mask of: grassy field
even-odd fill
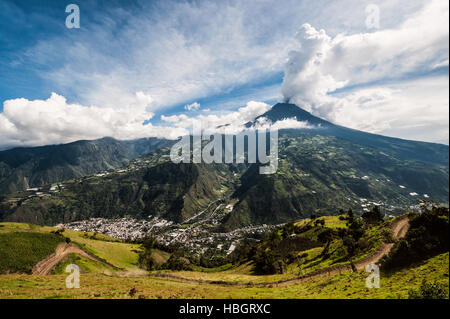
[[[58,228],[43,226],[21,223],[0,223],[0,236],[4,236],[4,238],[0,237],[0,267],[16,267],[15,265],[23,265],[24,261],[8,258],[5,256],[17,256],[17,258],[31,259],[27,262],[27,266],[18,268],[13,272],[29,272],[32,266],[42,259],[54,252],[56,245],[65,239],[54,234],[50,233]],[[141,249],[140,245],[125,243],[106,235],[82,232],[70,230],[65,230],[62,235],[71,239],[71,242],[79,246],[86,251],[104,260],[118,268],[122,271],[135,271],[139,270],[138,264],[139,254]],[[86,262],[86,271],[99,270],[97,271],[109,270],[106,266],[101,267],[93,265],[91,261]],[[9,243],[20,242],[13,250]],[[50,245],[55,239],[59,240],[54,244]],[[5,251],[2,256],[2,249],[10,249]],[[8,268],[0,268],[0,272],[4,269]],[[4,261],[7,260],[8,264]]]
[[[70,238],[72,242],[77,244],[86,251],[95,255],[115,266],[124,270],[128,270],[130,271],[139,269],[138,262],[139,256],[138,254],[141,250],[140,245],[134,244],[123,243],[104,235],[98,234],[94,237],[98,239],[93,239],[93,233],[86,233],[70,230],[65,230],[63,235]]]
[[[345,215],[338,215],[336,216],[324,216],[316,218],[315,220],[324,220],[325,222],[325,227],[336,229],[339,228],[346,228],[346,220],[341,220],[340,217],[345,217]],[[310,218],[306,218],[294,224],[298,226],[303,226],[309,223],[311,223],[311,219]]]
[[[305,219],[293,224],[297,227],[304,228],[310,227],[310,229],[300,234],[290,234],[289,229],[285,230],[281,229],[278,230],[278,235],[283,238],[283,232],[289,231],[284,236],[284,238],[291,236],[295,238],[301,238],[319,243],[319,245],[311,245],[311,248],[292,250],[297,260],[294,262],[287,262],[282,276],[273,277],[279,279],[287,279],[310,273],[320,269],[332,266],[336,266],[349,263],[346,249],[343,243],[343,239],[337,236],[330,242],[326,253],[324,253],[325,243],[319,239],[322,232],[326,229],[330,229],[335,233],[339,230],[349,229],[344,215],[337,216],[325,216],[314,219]],[[372,225],[369,227],[365,228],[361,240],[361,248],[356,251],[352,259],[355,262],[362,259],[375,250],[385,241],[392,236],[392,231],[387,227],[389,222],[385,222],[378,225]],[[324,222],[323,226],[316,226],[318,222]],[[275,249],[283,249],[283,247],[275,247]],[[257,282],[262,281],[258,277]],[[269,276],[269,281],[273,280]],[[289,244],[289,242],[284,243]]]
[[[161,265],[168,261],[171,255],[170,253],[157,249],[152,249],[151,252],[151,258],[152,258],[154,263],[160,265]]]
[[[332,276],[315,277],[298,284],[282,287],[244,287],[240,286],[182,282],[178,280],[149,277],[138,266],[138,254],[141,249],[140,245],[124,243],[105,235],[66,230],[61,234],[85,250],[121,269],[120,270],[76,254],[70,254],[47,276],[37,276],[25,274],[40,260],[51,254],[59,243],[65,241],[64,237],[52,234],[57,228],[15,223],[0,223],[0,271],[7,270],[10,274],[0,275],[0,298],[177,298],[373,298],[407,298],[409,289],[417,289],[423,280],[445,284],[448,292],[449,268],[449,253],[442,254],[403,270],[388,274],[381,274],[381,287],[377,289],[366,289],[365,281],[368,274],[363,271]],[[230,264],[211,269],[195,268],[195,271],[161,271],[181,278],[206,281],[223,281],[239,283],[273,283],[280,280],[293,278],[317,268],[327,267],[332,261],[335,265],[338,254],[332,251],[340,246],[336,241],[336,247],[330,246],[330,258],[324,259],[317,258],[323,247],[312,248],[301,253],[308,253],[303,262],[290,265],[285,273],[277,275],[253,275],[253,262],[246,262],[236,267]],[[77,264],[81,269],[81,289],[66,289],[65,284],[65,267],[71,263]],[[375,247],[382,241],[382,226],[371,228],[365,235],[371,247]],[[325,217],[325,227],[336,228],[345,228],[345,222],[336,217]],[[154,248],[152,255],[156,262],[164,263],[171,255]],[[130,297],[130,291],[134,287],[138,292]]]
[[[8,272],[13,273],[22,272],[27,273],[31,272],[32,267],[38,262],[53,253],[59,243],[63,242],[63,238],[54,234],[46,233],[21,232],[13,231],[11,232],[4,232],[0,233],[0,273]]]
[[[66,267],[70,264],[75,264],[80,267],[80,273],[111,273],[116,270],[109,266],[77,254],[70,254],[52,270],[52,274],[65,274]]]
[[[117,277],[90,273],[81,275],[81,287],[77,289],[66,289],[65,284],[65,275],[38,276],[18,275],[0,275],[0,298],[155,298],[276,298],[407,298],[409,289],[417,289],[424,278],[431,283],[435,281],[445,284],[448,292],[449,274],[449,254],[445,253],[434,257],[422,263],[407,269],[390,274],[381,274],[380,288],[367,289],[365,285],[365,281],[368,274],[364,272],[347,273],[330,277],[326,276],[308,280],[302,283],[286,287],[263,288],[226,286],[205,284],[183,283],[172,280],[144,277]],[[138,292],[132,297],[128,294],[133,287]],[[202,274],[208,276],[211,274]]]

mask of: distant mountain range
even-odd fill
[[[45,146],[39,147],[22,147],[0,152],[0,194],[20,191],[70,179],[89,175],[102,171],[121,167],[134,158],[141,156],[170,143],[171,141],[154,138],[146,138],[129,141],[119,141],[108,136],[99,140],[89,141],[82,140],[67,144]]]
[[[279,136],[279,167],[276,174],[260,176],[258,164],[175,164],[170,161],[168,154],[173,141],[151,138],[125,142],[107,138],[95,141],[83,141],[62,145],[31,148],[21,148],[0,152],[0,194],[5,194],[0,214],[0,219],[48,224],[98,217],[111,218],[125,216],[141,218],[156,216],[182,224],[209,207],[214,203],[222,203],[214,212],[220,219],[217,231],[231,230],[245,226],[263,224],[277,224],[308,217],[312,214],[329,215],[350,207],[362,211],[379,204],[387,214],[397,214],[417,203],[417,198],[425,198],[448,204],[449,160],[449,146],[439,144],[402,140],[345,128],[319,118],[293,104],[279,103],[246,126],[250,127],[263,117],[272,122],[289,118],[305,121],[317,128],[281,130]],[[39,195],[22,190],[45,185]],[[64,187],[52,192],[50,184],[64,182]],[[110,169],[110,174],[93,174]]]

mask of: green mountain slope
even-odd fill
[[[218,212],[221,217],[221,232],[252,225],[284,223],[308,217],[312,214],[323,215],[335,214],[340,208],[352,208],[361,212],[379,204],[385,214],[395,215],[417,204],[418,197],[448,204],[449,183],[448,146],[395,139],[344,128],[316,117],[292,104],[278,104],[262,116],[272,121],[292,117],[317,125],[316,129],[284,130],[279,133],[279,170],[273,175],[259,175],[258,164],[172,164],[168,155],[171,142],[155,139],[144,139],[128,142],[120,142],[110,139],[88,142],[78,142],[57,147],[35,148],[31,157],[26,149],[13,150],[0,153],[0,165],[4,166],[2,187],[12,190],[13,181],[18,185],[27,181],[30,186],[77,177],[73,180],[64,182],[64,188],[52,192],[49,184],[43,188],[44,194],[20,192],[6,196],[0,206],[0,217],[6,220],[53,224],[95,217],[110,218],[124,216],[147,218],[150,214],[178,223],[186,220],[204,210],[212,202],[219,200],[225,204]],[[119,166],[137,153],[144,154],[151,152],[132,163],[106,175],[78,178],[102,170]],[[234,209],[224,209],[228,203]]]
[[[122,166],[129,160],[135,157],[135,154],[121,142],[110,138],[103,138],[103,139],[92,141],[79,141],[67,144],[47,146],[31,148],[16,148],[11,150],[0,152],[0,193],[11,193],[17,191],[40,186],[55,182],[63,181],[71,178],[84,176],[90,174]]]
[[[174,142],[168,140],[155,138],[141,139],[126,141],[119,141],[112,138],[103,138],[98,140],[88,141],[79,141],[67,144],[45,146],[41,147],[17,148],[0,152],[0,195],[42,186],[48,184],[89,175],[103,171],[120,167],[132,159],[169,145]]]
[[[179,165],[168,162],[163,163],[129,172],[112,173],[107,176],[93,176],[66,182],[61,190],[57,192],[48,192],[49,196],[35,196],[31,198],[26,197],[13,208],[3,205],[3,219],[10,221],[29,222],[52,225],[63,222],[68,222],[96,217],[111,218],[130,216],[137,218],[146,218],[150,215],[177,222],[187,219],[208,206],[212,202],[218,200],[220,193],[220,187],[225,181],[220,171],[215,165],[197,164],[183,164]],[[221,167],[227,173],[227,166]],[[15,196],[24,196],[17,193]]]
[[[299,121],[305,121],[316,127],[315,133],[321,135],[338,137],[353,143],[368,147],[371,147],[395,157],[401,160],[410,160],[439,165],[449,166],[449,149],[448,145],[407,140],[374,134],[352,129],[337,125],[317,117],[306,111],[296,105],[287,103],[278,103],[265,113],[259,116],[252,122],[247,123],[247,127],[251,127],[258,119],[265,118],[272,122],[289,118],[294,118]]]
[[[142,138],[134,140],[122,141],[138,156],[144,156],[156,150],[172,145],[175,141],[163,139],[151,137],[152,138]]]
[[[243,242],[226,260],[229,264],[214,268],[199,267],[195,258],[180,255],[176,250],[169,253],[152,246],[126,243],[103,235],[69,230],[55,232],[56,228],[14,223],[0,223],[0,234],[5,240],[0,241],[0,253],[3,257],[0,263],[0,296],[8,298],[237,298],[337,298],[345,299],[362,298],[407,298],[442,299],[448,298],[449,257],[448,252],[448,208],[435,206],[418,214],[411,213],[389,221],[382,220],[376,210],[359,218],[350,213],[304,220],[282,226],[267,235],[259,242]],[[68,239],[83,250],[100,259],[103,263],[95,263],[79,255],[72,254],[62,259],[48,276],[25,275],[37,261],[49,255],[59,243]],[[382,245],[389,248],[391,253],[376,263],[380,266],[380,287],[375,289],[368,289],[366,283],[369,274],[360,265],[354,269],[344,268],[351,260],[356,266],[363,260],[368,263],[373,252],[377,252]],[[61,284],[68,275],[63,271],[70,262],[81,266],[83,285],[78,289],[61,290]],[[158,262],[161,268],[155,272],[137,268],[144,265],[140,257],[148,254]],[[186,270],[174,270],[178,267],[173,257],[190,261]],[[406,232],[402,231],[405,225],[410,225]],[[342,271],[331,271],[340,267]]]
[[[232,229],[243,225],[288,222],[295,219],[308,217],[312,214],[327,215],[334,213],[343,207],[362,210],[370,202],[382,205],[386,212],[394,214],[404,208],[417,204],[416,199],[427,197],[439,202],[448,203],[448,167],[415,161],[400,160],[394,156],[383,152],[376,148],[350,142],[344,139],[310,132],[286,131],[279,135],[279,167],[276,174],[268,175],[260,175],[256,164],[250,167],[241,177],[241,185],[234,194],[239,199],[234,209],[225,222],[227,228]]]

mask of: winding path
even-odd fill
[[[102,263],[115,268],[117,268],[100,259],[86,252],[77,246],[72,244],[62,243],[57,246],[54,253],[37,263],[32,269],[32,275],[48,275],[54,267],[67,257],[70,254],[75,253],[90,259],[94,261]]]
[[[225,281],[210,281],[186,278],[166,273],[157,273],[145,274],[145,276],[167,279],[183,282],[202,284],[211,284],[231,286],[254,287],[279,287],[293,285],[308,279],[319,277],[326,275],[333,275],[352,271],[350,264],[328,267],[300,277],[275,282],[253,283],[251,282],[245,283]],[[32,275],[48,275],[54,267],[70,254],[75,253],[90,259],[104,264],[117,269],[118,268],[97,257],[86,252],[74,244],[60,243],[57,247],[54,253],[37,263],[32,270]],[[389,253],[394,244],[392,243],[382,243],[378,249],[362,259],[354,263],[357,270],[365,269],[368,264],[376,264],[383,257]],[[395,239],[403,238],[409,228],[409,222],[408,217],[404,215],[392,222],[389,227],[392,229],[393,237]],[[133,274],[137,276],[142,276],[142,274]]]
[[[350,264],[346,264],[342,265],[329,267],[312,272],[312,273],[295,278],[278,281],[274,282],[254,283],[251,282],[247,283],[224,281],[211,281],[185,278],[170,274],[160,273],[148,274],[148,276],[169,279],[176,281],[203,284],[214,284],[230,286],[255,287],[279,287],[292,285],[303,282],[308,279],[339,274],[345,272],[349,272],[353,271]],[[381,258],[388,254],[394,245],[393,243],[382,243],[378,248],[367,256],[358,261],[354,262],[354,264],[357,270],[365,269],[366,265],[375,264],[381,260]],[[403,238],[409,228],[409,220],[407,215],[403,215],[392,222],[389,226],[392,230],[393,238],[397,240]]]

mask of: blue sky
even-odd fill
[[[9,99],[24,97],[30,99],[47,99],[54,90],[53,84],[42,77],[41,72],[56,66],[64,61],[64,51],[60,52],[60,57],[52,61],[54,65],[39,65],[36,61],[29,58],[29,52],[42,41],[51,41],[55,39],[70,37],[76,41],[77,34],[84,30],[67,29],[65,25],[66,14],[65,9],[70,2],[55,0],[33,0],[29,1],[0,1],[0,50],[1,54],[0,67],[0,111],[3,111],[3,102]],[[102,14],[103,8],[119,8],[124,6],[129,10],[136,10],[138,6],[131,1],[106,1],[85,1],[79,2],[83,10],[83,27],[87,29],[90,25],[100,22],[96,17]],[[77,100],[75,95],[68,95],[69,99]]]
[[[255,1],[234,0],[218,1],[37,1],[19,1],[1,0],[0,5],[0,140],[0,147],[61,143],[83,138],[97,138],[107,134],[122,139],[146,136],[173,137],[184,130],[194,118],[215,125],[227,121],[256,116],[278,101],[289,100],[319,116],[349,127],[387,135],[448,144],[448,81],[448,5],[446,1],[300,1],[296,0],[274,1],[269,0]],[[80,29],[67,29],[65,8],[71,2],[80,7]],[[369,27],[367,20],[373,12],[369,4],[376,4],[379,24]],[[195,103],[196,108],[185,107]]]
[[[35,1],[7,1],[0,3],[0,49],[2,54],[0,74],[1,85],[0,90],[0,111],[4,110],[2,105],[5,100],[21,97],[29,99],[47,99],[57,88],[59,93],[64,95],[69,102],[89,102],[78,94],[78,90],[68,87],[60,87],[43,74],[63,66],[69,62],[64,50],[70,50],[70,43],[79,41],[88,46],[93,46],[97,44],[94,40],[90,43],[90,33],[101,28],[107,29],[108,36],[113,37],[117,34],[119,43],[122,28],[126,28],[129,21],[133,21],[133,16],[144,15],[141,11],[145,11],[145,17],[150,20],[163,18],[166,10],[172,10],[162,1],[77,1],[76,4],[80,7],[82,28],[78,30],[65,28],[65,8],[68,3],[56,0],[50,1]],[[283,74],[279,71],[261,75],[253,81],[235,85],[231,84],[210,96],[204,95],[197,98],[205,107],[213,107],[219,102],[223,104],[238,97],[255,96],[255,90],[281,83]],[[52,52],[52,59],[47,60],[41,55],[45,55],[45,49],[34,56],[34,49],[40,49],[44,42],[53,42],[61,43],[61,52]],[[185,102],[176,103],[172,102],[164,106],[172,113],[184,108]],[[126,48],[121,47],[114,58],[121,59],[120,52]],[[272,102],[277,100],[272,97],[266,101]],[[117,43],[111,47],[121,45]],[[86,73],[93,70],[85,70]]]

